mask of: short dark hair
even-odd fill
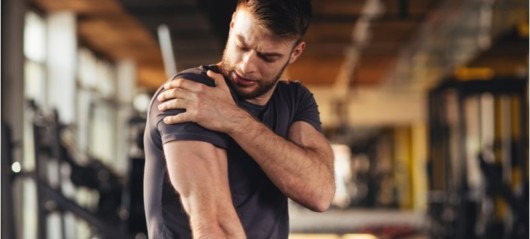
[[[306,32],[312,15],[311,0],[239,0],[237,7],[238,9],[243,7],[256,17],[258,23],[271,31],[276,35],[283,38],[301,40]]]

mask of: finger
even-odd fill
[[[175,84],[178,84],[176,83],[176,79],[173,79],[163,84],[163,87],[165,90],[175,88],[179,87]]]
[[[157,96],[157,100],[161,102],[169,99],[178,98],[185,98],[186,96],[186,92],[184,89],[178,88],[173,88],[171,89],[165,90],[162,92]]]
[[[164,119],[164,123],[169,124],[174,124],[187,122],[191,122],[191,120],[189,118],[189,114],[185,112],[179,114],[171,116],[166,116]]]
[[[216,86],[220,86],[222,88],[228,88],[228,87],[226,83],[223,75],[212,71],[208,69],[207,74],[210,78],[214,79],[214,81]]]
[[[179,88],[196,92],[201,90],[203,84],[192,81],[185,78],[177,78],[173,80],[165,83],[163,87],[165,88],[163,89],[168,89]]]
[[[163,111],[175,109],[186,109],[186,102],[184,99],[178,98],[176,99],[172,99],[164,102],[158,105],[158,109],[161,111]]]
[[[178,88],[182,88],[182,83],[185,78],[183,78],[180,76],[178,76],[178,77],[171,80],[165,83],[164,82],[163,88],[167,90],[168,89]]]

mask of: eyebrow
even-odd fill
[[[258,55],[266,57],[283,57],[283,54],[276,52],[264,52],[256,51]],[[248,45],[245,41],[243,37],[244,36],[238,35],[236,33],[236,37],[244,46],[248,46]]]

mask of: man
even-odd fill
[[[311,93],[299,83],[278,81],[287,64],[294,63],[304,50],[305,44],[302,38],[307,28],[311,12],[309,0],[240,0],[232,17],[229,36],[221,64],[188,69],[177,75],[155,94],[150,107],[144,141],[146,156],[144,194],[149,238],[288,238],[288,218],[287,197],[314,211],[325,211],[329,206],[335,190],[332,152],[329,144],[321,132],[318,108]]]

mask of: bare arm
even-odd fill
[[[335,187],[333,165],[333,157],[330,145],[322,134],[306,122],[294,122],[289,131],[289,140],[279,136],[234,103],[229,92],[228,88],[221,75],[208,72],[209,76],[215,80],[216,87],[209,87],[205,85],[181,79],[169,82],[168,88],[174,88],[161,94],[159,100],[173,99],[159,105],[161,110],[170,109],[186,109],[186,112],[175,116],[166,117],[165,123],[195,122],[208,129],[226,133],[232,137],[260,166],[276,186],[287,196],[301,204],[315,211],[322,211],[328,208],[334,195]]]
[[[228,181],[228,174],[226,152],[222,149],[216,147],[206,142],[192,141],[174,141],[164,144],[164,149],[168,171],[172,185],[180,195],[183,207],[189,216],[193,238],[246,238],[238,217],[233,206]]]

